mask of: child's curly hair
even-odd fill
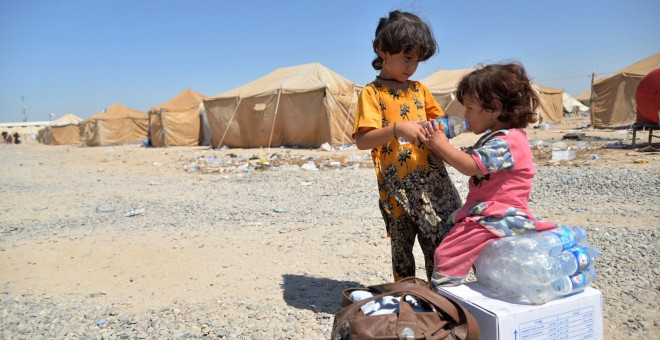
[[[536,110],[539,104],[539,98],[530,81],[523,66],[518,62],[503,64],[492,64],[479,67],[462,78],[457,87],[457,98],[463,105],[464,95],[468,94],[475,98],[484,109],[491,111],[502,110],[497,120],[509,124],[511,128],[524,128],[538,120]]]
[[[432,32],[428,25],[421,19],[417,16],[411,13],[396,10],[389,13],[388,17],[384,17],[380,18],[375,34],[373,44],[373,48],[377,56],[372,62],[372,65],[375,70],[382,70],[383,59],[378,54],[379,50],[386,53],[395,54],[402,52],[406,53],[416,51],[419,57],[419,61],[425,61],[429,59],[436,53],[437,45]]]

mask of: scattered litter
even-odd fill
[[[551,160],[554,161],[570,160],[575,159],[576,155],[576,154],[574,150],[553,150],[552,152],[552,156]]]
[[[340,160],[335,158],[293,154],[289,150],[264,155],[254,154],[226,153],[220,154],[213,151],[200,155],[185,158],[180,165],[180,169],[185,172],[206,174],[239,173],[247,174],[268,171],[296,171],[300,170],[319,171],[365,168],[373,167],[373,163],[370,153],[366,152],[349,154]],[[342,146],[347,151],[355,146]]]
[[[273,208],[273,211],[277,213],[282,213],[286,212],[286,209],[284,208]]]
[[[116,209],[112,206],[98,206],[97,205],[96,210],[97,213],[102,212],[111,212],[115,210]]]
[[[357,154],[352,154],[348,156],[347,159],[348,162],[359,162],[363,160],[363,157]]]
[[[319,149],[323,151],[332,151],[334,150],[332,146],[328,143],[326,142],[321,145]]]
[[[130,217],[143,214],[145,213],[145,209],[144,208],[141,208],[137,209],[133,209],[129,211],[126,215],[128,217]]]
[[[106,322],[106,320],[102,320],[104,319],[98,321],[95,323],[99,326],[104,325]]]
[[[582,174],[580,170],[578,168],[573,174],[565,176],[561,179],[565,182],[568,182],[574,179],[576,179],[583,175]]]
[[[583,133],[568,133],[570,134],[565,134],[562,139],[578,140],[582,140],[585,136],[585,134]]]
[[[537,139],[534,139],[530,140],[530,146],[550,146],[553,145],[549,142],[543,140]]]
[[[592,148],[584,142],[580,142],[576,144],[575,147],[576,148],[580,150],[589,150]]]
[[[596,154],[591,154],[590,157],[591,159],[596,160],[600,158],[600,156]]]
[[[550,124],[546,123],[543,123],[539,125],[539,129],[544,130],[548,130],[550,128]]]
[[[559,141],[551,143],[553,151],[554,150],[566,150],[568,149],[568,145],[566,143]]]
[[[643,159],[638,159],[633,161],[635,162],[633,163],[640,164],[645,164],[649,163],[649,160]]]
[[[302,165],[301,168],[301,169],[306,170],[318,170],[318,169],[313,161],[308,161],[308,162]]]

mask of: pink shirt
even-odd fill
[[[464,219],[480,223],[499,236],[508,236],[512,234],[514,229],[543,230],[554,228],[557,224],[540,221],[528,208],[528,203],[532,188],[532,183],[536,170],[526,134],[523,129],[510,129],[497,131],[483,137],[471,151],[471,155],[477,165],[481,170],[483,175],[470,177],[468,196],[464,205],[455,216],[455,222],[459,222]]]

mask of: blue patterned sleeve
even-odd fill
[[[504,140],[500,138],[493,138],[485,143],[483,146],[473,151],[473,155],[478,157],[483,164],[488,173],[495,173],[501,171],[510,171],[514,166],[515,162],[508,143]]]

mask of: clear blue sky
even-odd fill
[[[280,67],[319,62],[354,82],[365,84],[373,79],[371,42],[378,19],[396,8],[416,13],[431,25],[439,45],[438,54],[420,66],[413,79],[421,79],[440,69],[464,69],[484,63],[516,59],[524,64],[535,81],[547,86],[561,88],[575,97],[589,88],[591,71],[605,75],[660,51],[660,0],[502,1],[439,0],[403,1],[340,0],[332,1],[278,1],[124,0],[102,1],[76,0],[0,0],[0,122],[17,122],[22,120],[22,95],[29,121],[48,121],[48,112],[60,116],[70,112],[84,119],[115,103],[146,112],[150,107],[161,104],[188,87],[205,95],[216,95],[254,80]]]

